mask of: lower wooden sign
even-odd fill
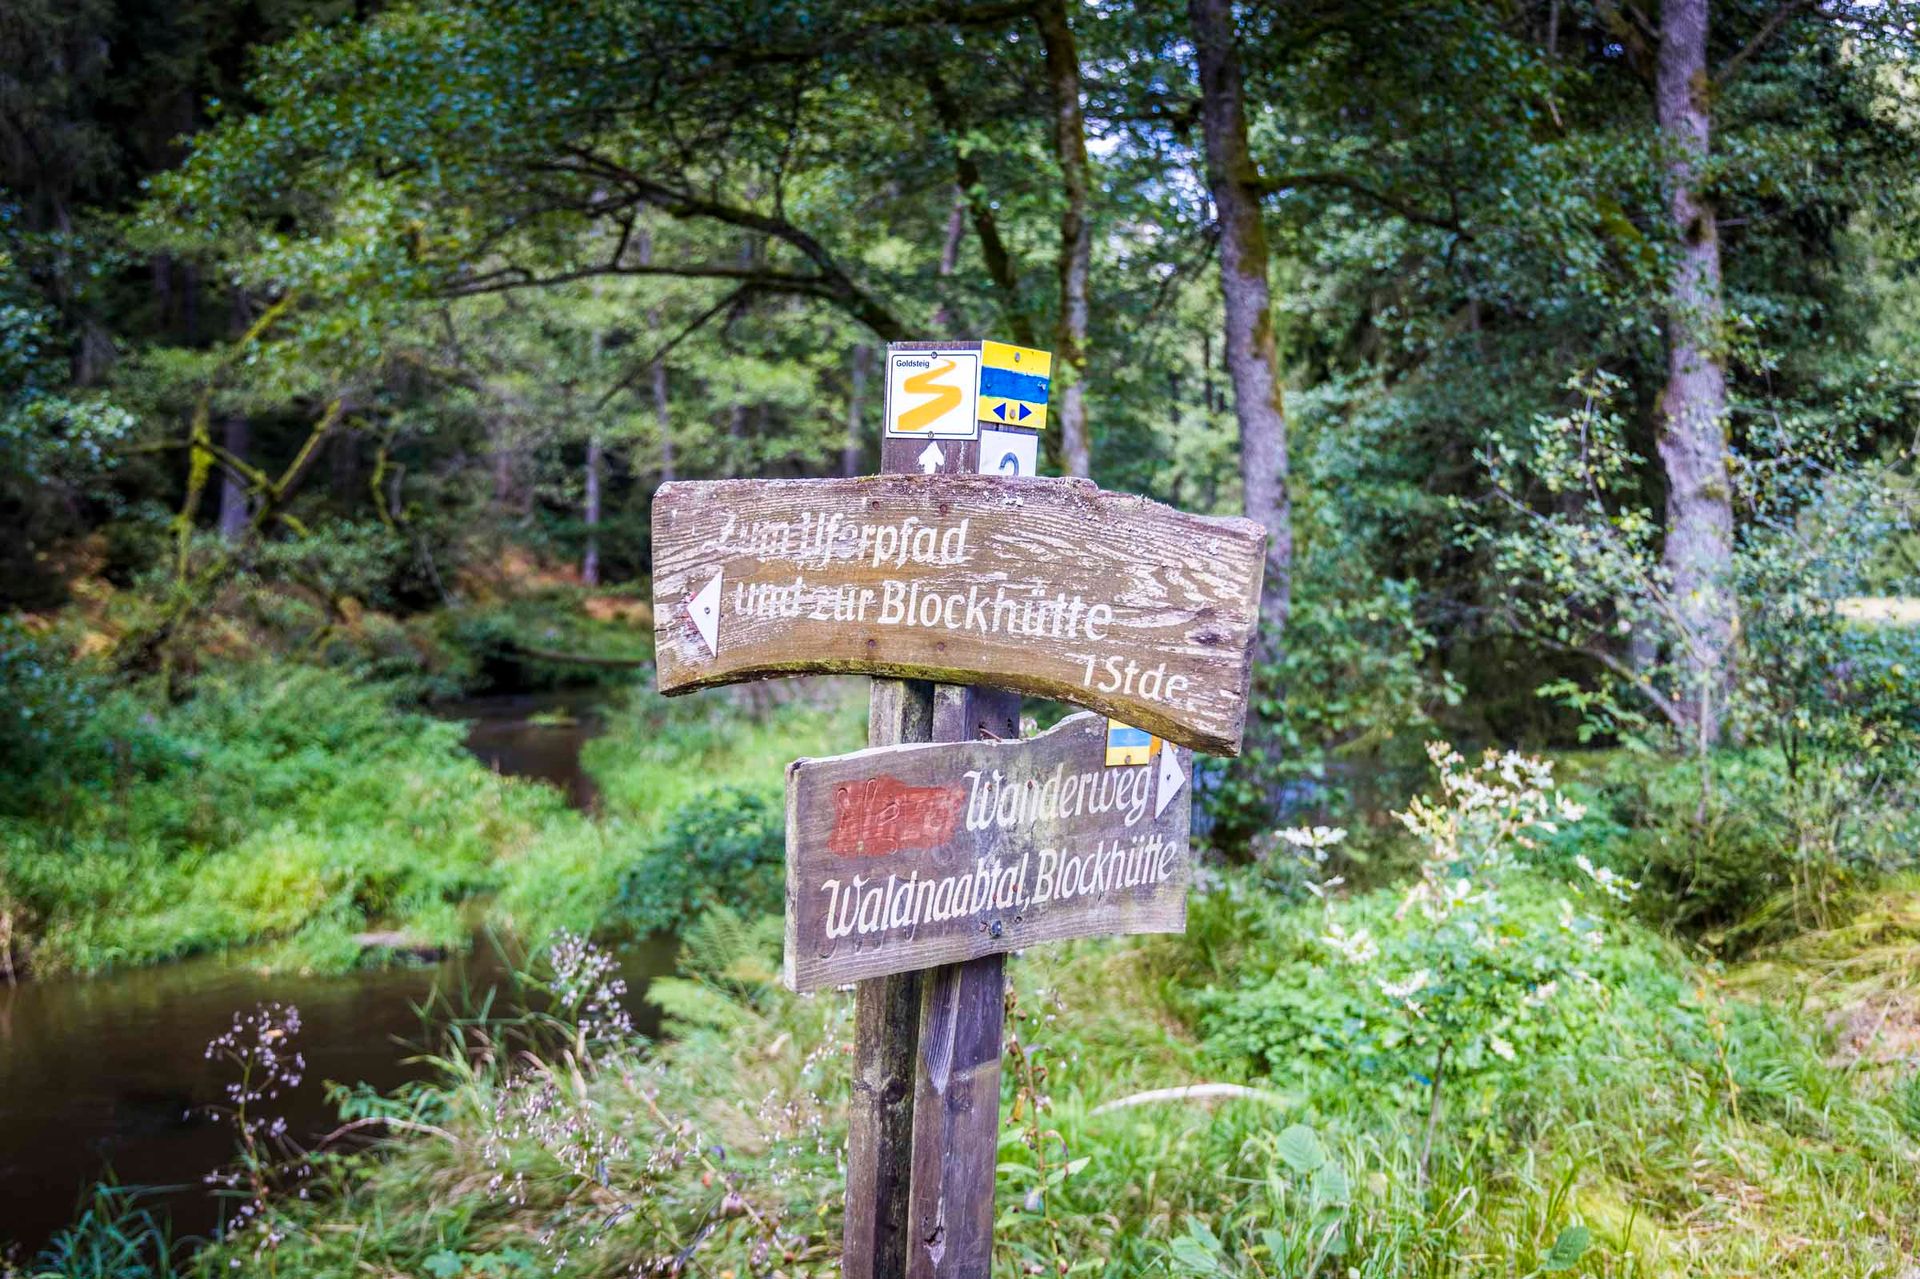
[[[1039,736],[1021,740],[918,744],[875,748],[789,765],[787,784],[787,886],[785,980],[793,990],[804,991],[1082,936],[1184,931],[1188,880],[1191,754],[1165,742],[1140,765],[1107,766],[1108,724],[1104,716],[1079,712]]]

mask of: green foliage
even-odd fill
[[[14,533],[0,552],[0,604],[32,607],[58,601],[60,592],[36,556],[86,525],[74,516],[86,489],[103,481],[136,426],[133,415],[99,386],[74,385],[70,337],[56,310],[34,286],[30,262],[36,258],[63,261],[88,254],[90,247],[77,235],[37,236],[27,234],[8,190],[0,183],[0,518]],[[82,334],[72,341],[100,343],[99,334]],[[104,274],[107,264],[89,263]]]
[[[1436,714],[1459,698],[1451,678],[1432,671],[1433,638],[1416,620],[1414,594],[1408,583],[1363,581],[1319,556],[1308,559],[1276,667],[1257,672],[1251,720],[1259,729],[1241,760],[1205,759],[1198,764],[1203,828],[1212,845],[1237,854],[1272,826],[1274,811],[1342,815],[1392,800],[1421,733],[1432,726]],[[1366,780],[1382,781],[1385,794],[1367,792]]]
[[[342,948],[346,935],[376,922],[401,924],[430,944],[463,945],[466,933],[449,906],[497,884],[499,854],[564,816],[556,794],[494,778],[459,750],[459,727],[395,708],[384,691],[322,669],[257,665],[202,679],[193,698],[172,709],[120,692],[93,708],[86,733],[68,741],[75,765],[36,789],[34,813],[7,820],[4,866],[12,891],[39,919],[42,936],[32,948],[35,967],[97,969],[278,938],[292,946],[283,963],[353,962],[358,948]]]
[[[176,1266],[176,1248],[162,1215],[140,1203],[140,1191],[103,1182],[93,1187],[71,1225],[62,1230],[23,1272],[0,1267],[8,1279],[99,1279],[168,1279],[185,1272]]]
[[[1440,1279],[1465,1273],[1735,1276],[1768,1266],[1783,1274],[1867,1279],[1904,1260],[1898,1236],[1859,1223],[1897,1215],[1920,1189],[1897,1094],[1877,1102],[1860,1074],[1829,1062],[1826,1036],[1809,1020],[1738,1000],[1644,929],[1624,923],[1593,961],[1607,998],[1590,1001],[1583,1032],[1542,1038],[1514,1063],[1495,1062],[1452,1102],[1464,1113],[1454,1135],[1421,1159],[1422,1097],[1358,1083],[1349,1060],[1329,1055],[1291,1076],[1292,1099],[1124,1102],[1147,1090],[1238,1078],[1239,1047],[1187,1022],[1193,991],[1209,983],[1306,984],[1327,961],[1310,949],[1324,912],[1251,892],[1238,875],[1196,901],[1194,927],[1186,937],[1087,942],[1032,951],[1013,966],[1022,1053],[1049,1063],[1044,1124],[1057,1176],[1036,1210],[1019,1134],[1033,1096],[1009,1076],[995,1269],[1058,1256],[1087,1273]],[[674,1015],[673,1037],[632,1051],[566,1034],[535,1053],[475,1053],[455,1038],[441,1061],[441,1083],[416,1091],[404,1114],[438,1129],[396,1139],[383,1158],[322,1168],[325,1194],[276,1204],[280,1272],[343,1277],[366,1263],[409,1274],[530,1250],[544,1272],[596,1279],[684,1250],[714,1271],[747,1267],[770,1231],[788,1273],[830,1269],[838,1256],[849,998],[791,996],[777,986],[777,926],[718,911],[688,929],[683,976],[656,988]],[[218,1245],[196,1262],[210,1278],[244,1245]]]
[[[109,687],[99,674],[69,662],[54,640],[34,635],[11,618],[0,618],[0,814],[30,811],[40,803],[44,785],[60,785],[76,772],[98,773],[98,760],[88,760],[92,724]]]
[[[1851,895],[1915,864],[1915,774],[1904,767],[1884,772],[1870,750],[1830,756],[1810,753],[1795,760],[1771,748],[1718,752],[1703,761],[1651,768],[1643,755],[1610,756],[1588,772],[1580,790],[1594,800],[1593,829],[1576,829],[1560,848],[1585,850],[1591,859],[1644,883],[1637,907],[1663,926],[1680,930],[1723,952],[1738,953],[1799,930],[1832,926],[1846,910]]]
[[[756,913],[775,909],[781,900],[786,848],[783,807],[759,791],[722,786],[688,802],[666,819],[648,851],[624,875],[613,914],[639,934],[675,931],[721,906]]]

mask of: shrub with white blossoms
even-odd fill
[[[1374,1039],[1382,1050],[1406,1059],[1408,1072],[1428,1090],[1427,1145],[1430,1150],[1447,1082],[1516,1060],[1568,983],[1593,984],[1586,963],[1605,936],[1599,921],[1562,899],[1556,926],[1528,927],[1510,916],[1501,898],[1503,883],[1545,837],[1584,817],[1584,809],[1556,789],[1550,762],[1516,753],[1489,751],[1475,764],[1445,743],[1430,743],[1427,751],[1438,775],[1438,792],[1417,799],[1395,816],[1422,846],[1417,875],[1379,936],[1342,916],[1362,912],[1330,895],[1341,879],[1318,877],[1313,888],[1326,904],[1321,940],[1353,973],[1380,1025]],[[1345,839],[1345,830],[1314,827],[1279,832],[1311,874],[1326,865],[1329,850]],[[1638,886],[1580,856],[1576,862],[1598,892],[1623,901]]]

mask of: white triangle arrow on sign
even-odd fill
[[[933,474],[946,463],[946,457],[937,442],[930,442],[927,446],[918,456],[917,460],[924,474]]]
[[[1170,743],[1162,743],[1155,800],[1155,814],[1157,819],[1185,784],[1185,777],[1178,763],[1174,746]]]
[[[717,656],[717,642],[720,611],[723,570],[717,570],[710,582],[688,600],[688,608],[697,630],[712,655]]]

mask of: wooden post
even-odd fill
[[[849,1152],[843,1270],[846,1279],[895,1279],[905,1273],[908,1244],[907,1224],[915,1094],[915,1047],[919,1038],[922,972],[914,971],[865,980],[856,986],[855,1058],[849,1120]],[[869,746],[882,746],[931,740],[934,685],[918,681],[873,679],[870,693]]]
[[[907,1274],[911,1279],[986,1279],[991,1264],[1005,994],[1004,955],[995,954],[923,972],[921,980],[916,1082],[913,1106]],[[1002,690],[936,685],[932,717],[935,741],[1017,736],[1020,698]]]
[[[846,1279],[984,1279],[990,1270],[1004,1010],[1004,956],[995,954],[971,961],[861,981],[856,988],[855,1054],[843,1268]],[[869,745],[1018,737],[1020,694],[995,689],[875,678],[870,694]],[[882,472],[902,473],[918,469],[913,453],[891,440],[883,452]],[[971,469],[978,444],[970,451],[953,447],[947,466]]]
[[[1199,518],[1081,481],[1034,478],[1035,428],[1045,423],[1047,354],[987,342],[890,347],[887,419],[880,478],[662,484],[653,501],[656,682],[664,694],[780,675],[870,674],[869,750],[789,765],[786,983],[801,991],[858,981],[843,1270],[848,1279],[987,1279],[991,1266],[1007,952],[1044,940],[1183,927],[1191,792],[1178,746],[1236,754],[1243,734],[1265,535],[1252,521]],[[1022,693],[1068,701],[1123,722],[1080,713],[1027,741],[1018,734]],[[1146,732],[1165,739],[1155,763]]]

